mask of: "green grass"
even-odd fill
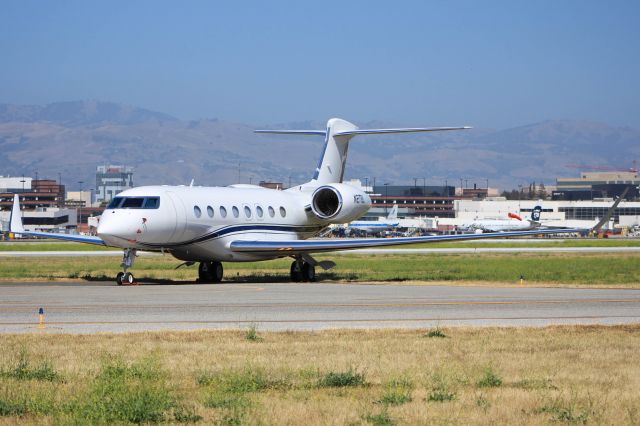
[[[20,241],[0,242],[0,252],[7,251],[18,251],[22,252],[35,251],[115,251],[120,251],[120,249],[96,245],[71,242],[56,241],[50,242],[42,242],[38,240],[29,240],[27,241]]]
[[[353,254],[338,256],[318,255],[317,260],[334,259],[338,265],[330,271],[318,273],[318,280],[397,282],[402,281],[445,282],[455,281],[518,283],[520,275],[524,276],[524,286],[532,283],[593,284],[626,284],[637,285],[640,281],[640,253],[494,253],[490,254],[384,254],[362,255]],[[0,263],[0,279],[42,280],[76,278],[92,280],[113,280],[119,269],[119,258],[63,257],[16,258],[4,258]],[[271,261],[240,263],[225,263],[225,280],[243,282],[261,282],[288,281],[291,259],[286,258]],[[175,269],[180,262],[169,255],[138,257],[132,271],[139,281],[156,280],[194,281],[197,276],[197,265]]]

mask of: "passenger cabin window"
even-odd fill
[[[235,206],[232,207],[232,212],[234,217],[237,218],[239,217],[239,211],[237,207]]]
[[[283,219],[286,215],[286,211],[285,208],[281,206],[279,209],[280,214]]]
[[[262,210],[261,206],[256,206],[256,213],[259,218],[262,218],[263,216],[263,208]]]
[[[247,206],[245,206],[244,209],[245,216],[248,218],[251,218],[252,214],[251,209]]]
[[[272,206],[270,206],[269,205],[268,210],[269,215],[272,219],[275,215],[275,211]]]
[[[195,214],[196,218],[200,218],[201,216],[201,210],[198,206],[194,206],[194,216]]]
[[[225,218],[227,215],[227,211],[225,207],[221,206],[219,210],[220,210],[220,214],[222,218]]]
[[[210,218],[213,218],[214,216],[214,210],[211,206],[207,206],[207,213]]]
[[[107,207],[109,209],[158,209],[160,204],[160,197],[114,197]]]

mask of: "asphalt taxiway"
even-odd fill
[[[38,283],[0,282],[0,333],[59,332],[79,333],[198,329],[245,328],[255,324],[260,330],[314,330],[330,328],[417,328],[439,326],[539,326],[551,324],[615,324],[640,323],[640,289],[539,288],[523,286],[490,287],[388,284],[286,283],[169,284],[151,283],[118,288],[111,282],[44,282]],[[38,329],[38,310],[42,307],[44,311],[45,329]]]

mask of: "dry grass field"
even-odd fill
[[[541,328],[465,328],[422,330],[396,330],[263,333],[257,328],[235,331],[166,332],[102,335],[57,335],[51,334],[3,335],[0,341],[0,424],[30,423],[39,424],[173,423],[298,425],[485,424],[640,424],[640,326],[565,326]]]

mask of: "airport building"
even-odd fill
[[[540,221],[543,225],[552,226],[590,228],[604,216],[613,203],[613,199],[603,199],[575,201],[567,200],[507,200],[501,197],[482,200],[458,200],[454,202],[456,214],[455,220],[447,222],[453,225],[459,225],[471,222],[476,219],[507,219],[509,213],[515,213],[524,219],[528,219],[534,207],[540,205],[542,209]],[[614,211],[612,218],[616,224],[629,227],[640,225],[640,201],[622,201]]]
[[[0,177],[0,230],[7,231],[14,194],[19,194],[23,217],[23,223],[26,229],[30,230],[53,231],[61,231],[66,232],[76,227],[76,211],[65,207],[65,187],[54,180],[48,179],[34,179],[30,177]]]
[[[105,165],[97,167],[96,178],[96,201],[99,203],[107,203],[118,194],[126,189],[133,188],[133,168],[120,165]]]
[[[552,194],[553,200],[591,200],[595,198],[611,198],[620,196],[627,187],[631,186],[626,198],[631,199],[638,198],[640,195],[638,188],[640,184],[640,179],[636,170],[632,169],[628,171],[598,172],[582,172],[579,178],[557,178],[557,184],[555,189]]]

